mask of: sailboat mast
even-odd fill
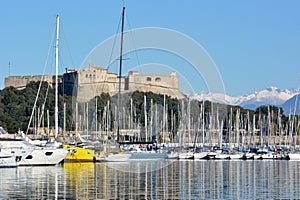
[[[56,42],[55,49],[56,47],[55,56],[55,66],[56,70],[55,79],[55,138],[59,137],[58,136],[58,55],[59,37],[59,17],[57,14],[56,21]]]
[[[118,75],[119,81],[119,89],[118,93],[117,112],[117,142],[119,142],[120,130],[120,116],[119,112],[121,97],[121,84],[122,68],[122,62],[123,40],[124,24],[125,7],[123,7],[122,16],[122,20],[121,35],[121,39],[120,52],[120,56],[119,73],[119,77]]]

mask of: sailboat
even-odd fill
[[[119,73],[119,77],[118,75],[119,82],[118,86],[119,88],[118,92],[117,107],[117,143],[119,143],[120,133],[120,109],[121,83],[122,63],[122,59],[123,41],[124,23],[125,7],[123,7],[122,12],[122,24],[121,39],[120,54]],[[130,153],[122,152],[119,148],[119,152],[117,153],[114,152],[110,153],[106,153],[103,155],[99,155],[96,159],[101,161],[108,162],[123,162],[127,161],[131,158],[131,154]]]
[[[68,144],[62,144],[63,151],[64,150],[66,150],[70,152],[64,157],[63,161],[66,162],[94,162],[95,160],[95,154],[94,150],[87,148],[83,145],[79,146],[80,145]],[[58,134],[58,85],[58,78],[57,80],[58,74],[58,55],[59,27],[59,16],[57,16],[56,39],[56,88],[55,107],[55,138],[57,138]],[[77,126],[76,124],[76,128],[77,130]]]
[[[290,137],[291,139],[293,137],[293,133],[295,134],[294,138],[298,138],[296,139],[294,139],[294,144],[293,146],[290,138],[290,141],[290,147],[291,152],[288,152],[288,156],[287,159],[294,160],[300,160],[300,156],[299,147],[297,148],[296,144],[297,144],[299,136],[298,135],[297,125],[293,123],[297,122],[296,121],[295,117],[296,117],[297,106],[298,102],[298,98],[299,94],[297,94],[296,97],[294,105],[294,108],[293,115],[289,121],[291,122],[289,123],[291,128],[289,129],[291,129],[290,133]],[[298,123],[298,128],[299,126],[299,121]],[[294,127],[295,125],[295,129]]]
[[[32,153],[21,159],[20,163],[18,164],[21,166],[30,166],[39,165],[37,166],[46,165],[56,165],[63,161],[66,156],[70,154],[71,149],[65,149],[61,148],[61,143],[56,142],[56,140],[58,136],[58,52],[59,30],[59,17],[57,14],[56,21],[56,32],[55,63],[56,67],[55,84],[55,140],[47,143],[43,146],[35,146],[36,142],[32,140],[27,137],[24,138],[35,147],[34,148],[32,152]]]
[[[76,117],[76,135],[73,139],[62,145],[64,149],[72,149],[71,153],[64,159],[64,162],[72,163],[75,162],[92,162],[96,161],[96,159],[97,155],[95,153],[94,146],[92,143],[91,145],[78,134],[78,121],[77,117]],[[77,116],[78,110],[77,107],[78,107],[76,102],[76,116]]]
[[[167,153],[161,152],[159,152],[156,148],[157,145],[156,145],[154,141],[147,141],[148,137],[147,136],[147,117],[146,104],[147,100],[145,94],[144,97],[144,107],[145,123],[146,141],[144,142],[135,142],[133,143],[140,146],[134,146],[133,150],[129,151],[132,155],[130,158],[132,160],[143,160],[152,159],[150,160],[159,159],[164,159],[168,158],[168,157]],[[146,148],[143,150],[140,148],[141,144],[146,144]],[[124,142],[120,143],[124,145],[132,144],[130,142]]]
[[[139,147],[135,146],[134,150],[128,151],[121,151],[117,154],[111,153],[113,154],[108,154],[103,157],[102,155],[102,159],[104,161],[111,162],[115,161],[116,162],[132,160],[156,159],[163,159],[167,158],[167,154],[165,153],[161,153],[153,151],[142,151]],[[119,68],[119,72],[118,79],[119,77],[118,88],[117,110],[117,140],[116,140],[119,145],[130,145],[133,143],[129,142],[121,142],[120,139],[120,114],[121,92],[121,81],[122,71],[123,41],[124,25],[125,7],[123,7],[122,12],[122,16],[121,37],[120,51]],[[135,145],[142,144],[149,144],[153,142],[134,142]],[[145,120],[145,124],[147,123]]]

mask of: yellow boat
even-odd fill
[[[71,155],[70,153],[64,160],[64,162],[94,162],[95,160],[96,154],[95,156],[95,151],[93,150],[82,147],[80,147],[72,145],[68,145],[64,144],[63,147],[63,148],[72,149]]]

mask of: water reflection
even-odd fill
[[[118,198],[123,199],[236,199],[292,199],[299,198],[300,194],[300,162],[286,161],[179,161],[168,163],[164,161],[156,162],[137,161],[133,163],[111,163],[107,164],[103,163],[67,163],[62,166],[52,167],[23,167],[7,169],[0,169],[0,199],[9,199],[11,198],[20,199],[114,199]]]
[[[0,192],[1,190],[0,198],[7,199],[13,198],[16,199],[20,199],[43,198],[41,199],[50,198],[56,198],[60,195],[58,193],[59,189],[57,188],[61,187],[62,182],[61,181],[64,174],[64,170],[60,167],[21,167],[17,168],[4,168],[0,169]]]

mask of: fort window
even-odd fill
[[[88,78],[88,74],[86,74],[86,78]]]
[[[147,79],[147,81],[151,81],[151,77],[147,77],[146,81]]]
[[[160,82],[162,80],[160,79],[162,78],[158,77],[156,79],[155,77],[155,82]]]

